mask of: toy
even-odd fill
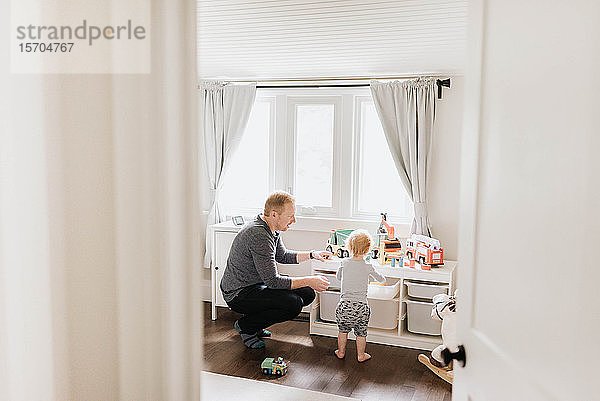
[[[387,213],[381,213],[382,218],[377,233],[376,244],[371,253],[373,259],[379,259],[380,264],[391,264],[390,254],[400,254],[402,246],[400,241],[395,236],[395,231],[393,226],[387,223]]]
[[[289,366],[290,361],[286,361],[281,357],[274,358],[270,357],[271,358],[265,358],[261,365],[262,372],[265,374],[272,374],[278,376],[282,376],[286,374]]]
[[[403,262],[402,263],[403,257],[401,253],[389,253],[388,255],[391,262],[391,267],[396,267],[396,263],[400,268],[402,266]]]
[[[407,257],[405,258],[403,258],[403,267],[406,268],[410,268],[415,269],[415,261],[410,259]]]
[[[431,353],[431,357],[421,353],[417,359],[430,369],[434,373],[452,385],[453,379],[453,373],[452,362],[448,360],[448,353],[459,353],[459,346],[456,337],[456,300],[454,296],[450,296],[446,294],[438,294],[433,297],[433,301],[434,305],[431,313],[431,317],[442,322],[442,326],[441,331],[443,344],[438,346]]]
[[[402,255],[401,250],[402,246],[400,241],[396,239],[392,240],[383,240],[379,248],[379,253],[380,257],[379,264],[391,264],[391,255]]]
[[[349,251],[345,247],[345,243],[350,234],[355,230],[352,229],[341,229],[337,230],[331,230],[331,235],[327,242],[326,250],[336,255],[341,258],[349,257]]]
[[[443,248],[441,248],[439,241],[433,238],[422,235],[413,234],[411,238],[407,239],[405,252],[407,259],[415,260],[422,265],[422,270],[429,270],[428,267],[431,266],[441,265],[444,263],[443,254]],[[424,268],[423,267],[425,265],[429,265]]]

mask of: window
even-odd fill
[[[332,216],[338,215],[339,206],[337,201],[339,194],[339,170],[338,166],[341,156],[337,150],[341,136],[341,111],[342,96],[319,96],[307,94],[303,96],[286,96],[288,135],[286,145],[278,149],[288,155],[293,155],[293,162],[287,164],[288,172],[284,187],[296,196],[297,214],[311,215]]]
[[[412,218],[412,204],[398,175],[377,115],[368,87],[360,88],[288,88],[258,89],[256,102],[240,146],[225,177],[225,184],[220,195],[226,215],[253,214],[261,210],[267,194],[276,189],[285,189],[296,196],[297,215],[345,218],[378,219],[381,212],[386,212],[393,220],[408,223]]]
[[[329,104],[320,105],[296,105],[295,150],[294,188],[296,196],[296,203],[307,206],[332,208],[333,145],[334,131],[334,106]]]
[[[386,212],[397,219],[412,219],[413,213],[412,203],[399,176],[385,137],[373,100],[369,97],[361,97],[356,99],[356,110],[358,123],[356,143],[360,144],[356,148],[355,188],[355,203],[354,214],[368,216],[382,212]]]
[[[274,103],[272,99],[257,98],[251,112],[247,126],[238,148],[231,161],[230,168],[225,172],[224,183],[220,195],[220,201],[225,215],[253,214],[264,207],[265,195],[271,191],[270,172],[270,136],[272,124],[272,111]]]

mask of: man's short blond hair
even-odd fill
[[[355,230],[351,233],[346,242],[346,245],[350,252],[355,256],[361,256],[366,255],[369,251],[372,245],[372,241],[369,233],[365,230],[359,229],[361,230]]]
[[[282,213],[284,207],[286,203],[294,204],[295,200],[293,196],[288,193],[284,191],[276,191],[269,195],[269,196],[266,200],[264,208],[264,215],[268,216],[273,209],[278,213]]]

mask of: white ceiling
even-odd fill
[[[333,77],[371,77],[400,76],[419,74],[459,74],[463,72],[466,42],[467,1],[459,0],[279,0],[198,0],[198,70],[200,78],[259,79],[279,79]]]

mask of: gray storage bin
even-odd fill
[[[320,302],[319,306],[320,310],[320,319],[324,321],[334,322],[336,321],[335,314],[335,310],[339,301],[340,297],[340,291],[324,291],[319,294]]]
[[[434,304],[430,302],[416,301],[408,299],[404,301],[407,303],[407,317],[408,323],[407,327],[410,332],[419,334],[434,335],[441,335],[441,321],[436,320],[431,317],[431,312]]]
[[[408,289],[408,295],[411,297],[426,299],[432,299],[435,295],[448,293],[448,284],[428,283],[422,282],[404,281]]]
[[[397,327],[399,310],[399,301],[397,298],[393,299],[373,299],[369,298],[367,300],[371,310],[371,314],[369,322],[369,327],[385,329],[393,329]],[[335,311],[340,298],[340,291],[324,291],[319,294],[320,300],[319,308],[320,314],[320,319],[327,322],[336,322]]]
[[[398,298],[386,300],[369,298],[368,303],[371,310],[371,314],[368,327],[384,329],[392,329],[396,328],[398,324],[399,306],[399,302]]]

